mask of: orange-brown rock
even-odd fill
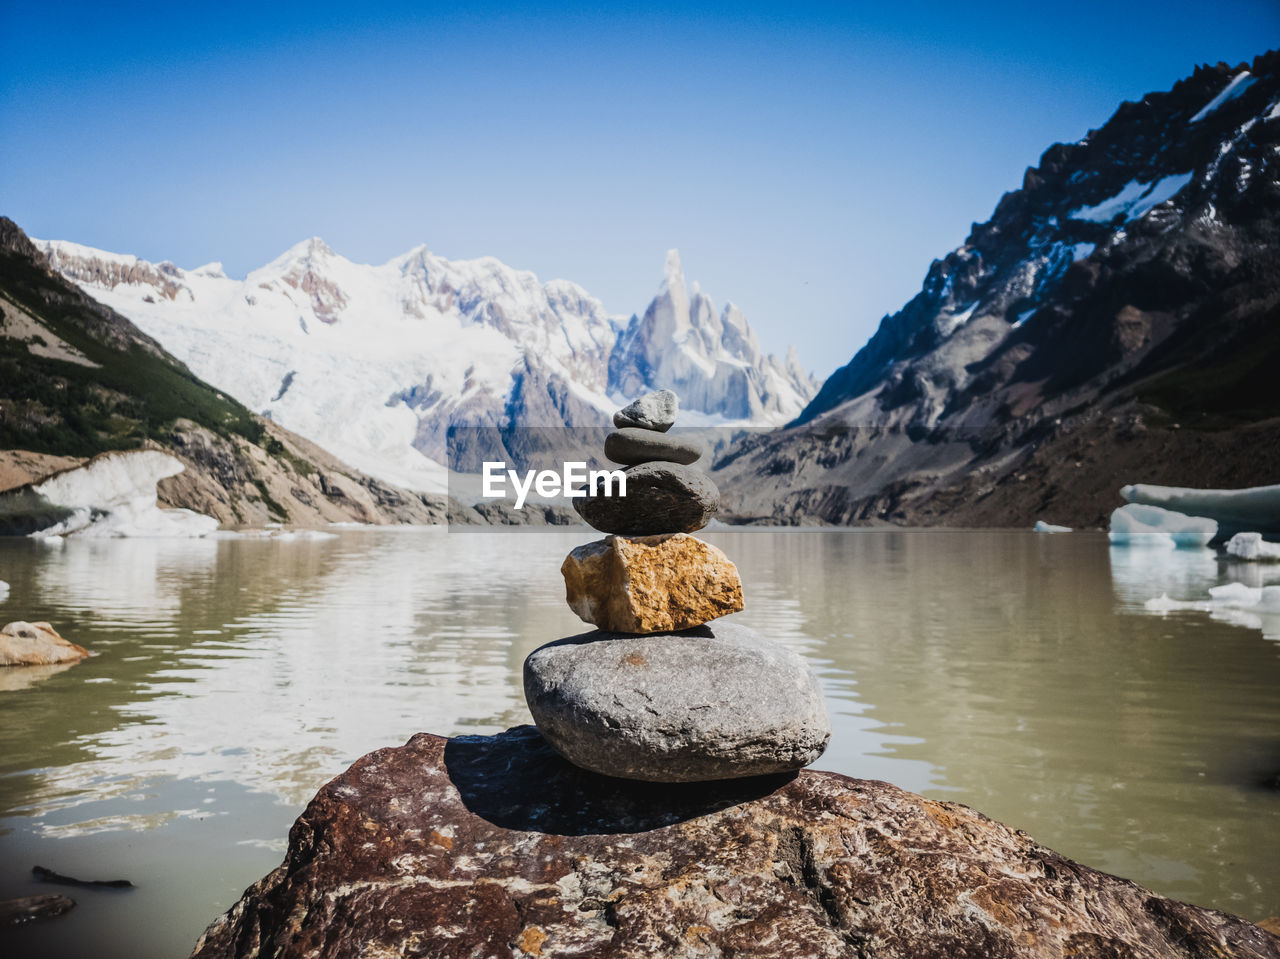
[[[932,801],[884,783],[819,772],[702,783],[637,783],[593,774],[570,765],[527,725],[495,736],[447,739],[420,733],[402,747],[372,752],[322,789],[292,828],[283,864],[253,886],[197,942],[193,959],[353,959],[376,956],[614,959],[733,957],[740,959],[1200,959],[1280,959],[1280,940],[1239,917],[1174,901],[1065,857],[960,804]]]
[[[741,582],[736,567],[720,549],[685,533],[632,538],[613,536],[573,549],[562,565],[568,605],[582,620],[608,631],[643,633],[683,630],[744,609]]]
[[[0,630],[0,666],[47,665],[76,662],[90,655],[86,649],[63,638],[46,622],[30,623],[20,621],[9,623]]]

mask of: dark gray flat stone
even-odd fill
[[[819,683],[801,657],[744,626],[719,622],[680,632],[639,636],[596,631],[553,642],[534,651],[524,662],[524,693],[538,729],[562,756],[584,769],[620,778],[665,782],[689,782],[737,778],[797,770],[819,758],[830,738],[830,724]]]
[[[703,456],[706,447],[700,442],[645,429],[629,427],[612,432],[605,438],[604,455],[613,462],[625,465],[638,465],[649,462],[670,462],[686,465],[694,463]]]
[[[659,390],[641,396],[613,415],[614,425],[619,428],[633,427],[652,431],[665,432],[673,425],[678,412],[678,396],[671,390]]]
[[[651,535],[695,531],[707,525],[719,507],[719,490],[706,474],[690,466],[671,463],[647,463],[626,469],[627,496],[590,495],[572,500],[574,509],[592,527],[603,532],[629,536]]]

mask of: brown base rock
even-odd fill
[[[286,859],[209,928],[195,947],[198,959],[389,956],[474,957],[877,957],[1101,957],[1135,959],[1182,957],[1280,957],[1280,940],[1238,917],[1165,899],[1131,882],[1082,866],[963,806],[928,800],[886,784],[807,770],[791,776],[680,785],[624,782],[581,771],[557,756],[529,726],[495,736],[448,739],[420,733],[404,746],[370,753],[320,791],[292,829]]]
[[[632,538],[613,536],[575,548],[562,564],[568,604],[582,620],[608,631],[643,633],[684,630],[744,609],[741,581],[735,566],[720,549],[685,533]]]

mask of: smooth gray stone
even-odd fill
[[[819,682],[801,657],[745,627],[720,621],[681,632],[638,636],[595,631],[550,643],[532,652],[523,665],[526,701],[541,734],[561,755],[579,767],[614,777],[661,782],[688,782],[738,778],[797,770],[818,759],[830,739],[830,724]]]
[[[625,465],[638,465],[649,462],[671,462],[687,465],[696,462],[705,452],[705,446],[699,442],[645,429],[629,427],[612,432],[606,437],[604,447],[605,456],[613,462]]]
[[[671,390],[659,390],[641,396],[613,415],[614,425],[619,428],[633,427],[652,431],[665,432],[673,426],[678,410],[678,396]]]
[[[707,525],[719,507],[719,490],[707,475],[694,467],[671,463],[647,463],[625,469],[627,496],[613,496],[589,495],[572,500],[574,509],[590,526],[605,533],[632,536],[696,531]]]

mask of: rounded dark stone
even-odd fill
[[[794,771],[818,759],[830,738],[830,724],[819,682],[801,656],[745,627],[719,621],[676,633],[634,635],[596,631],[549,643],[530,654],[524,665],[525,698],[540,732],[562,756],[582,768],[620,778],[664,782],[709,781]]]
[[[705,453],[705,447],[699,442],[645,429],[628,427],[610,433],[606,438],[604,448],[605,456],[613,462],[625,465],[638,465],[650,462],[670,462],[686,465],[696,462]]]
[[[639,428],[652,431],[665,432],[671,428],[678,412],[678,397],[672,390],[659,390],[641,396],[613,415],[614,425],[619,428]]]
[[[693,532],[706,526],[719,507],[719,491],[709,477],[700,470],[685,465],[651,462],[625,469],[627,494],[607,496],[590,494],[573,500],[574,509],[592,527],[602,532],[628,536],[656,535],[666,533]]]

